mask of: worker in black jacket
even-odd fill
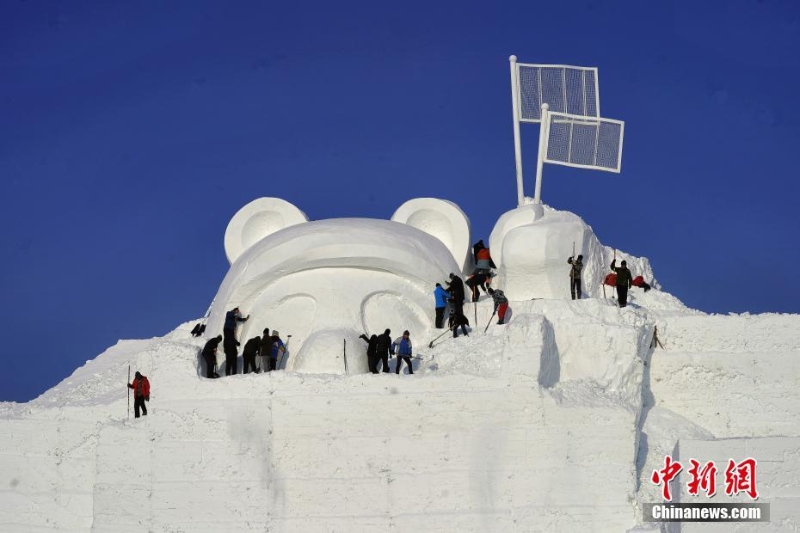
[[[270,360],[271,360],[272,340],[269,328],[264,328],[262,336],[260,340],[259,352],[260,356],[260,372],[267,372],[271,371]]]
[[[458,306],[463,306],[465,296],[465,292],[463,280],[459,277],[454,274],[455,273],[450,273],[447,291]]]
[[[579,254],[576,261],[572,256],[568,259],[567,263],[571,265],[569,276],[570,278],[570,285],[572,300],[581,299],[581,274],[583,267],[583,256]]]
[[[376,342],[376,358],[383,362],[383,367],[382,372],[387,373],[389,372],[389,353],[392,342],[390,335],[390,329],[387,328],[384,333],[378,336]]]
[[[217,361],[216,356],[218,345],[223,340],[223,336],[221,335],[209,340],[204,347],[202,351],[202,356],[206,365],[206,378],[218,378],[219,376],[216,372]]]
[[[259,355],[261,338],[258,335],[246,341],[242,354],[243,358],[243,373],[245,374],[249,373],[249,369],[252,368],[253,373],[257,373],[256,358]]]
[[[632,285],[633,276],[628,268],[625,260],[621,261],[621,267],[615,267],[616,260],[614,259],[609,267],[616,273],[616,288],[618,296],[619,307],[624,308],[627,304],[627,294],[629,289]]]
[[[374,374],[378,374],[377,365],[378,361],[377,352],[377,342],[378,336],[374,334],[369,337],[365,334],[363,334],[359,337],[364,340],[368,343],[367,353],[368,361],[368,367],[370,372]]]

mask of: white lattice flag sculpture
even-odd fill
[[[524,201],[520,131],[519,122],[540,122],[540,133],[534,202],[541,203],[541,185],[543,162],[582,168],[620,172],[624,122],[600,117],[598,77],[597,69],[564,65],[542,65],[517,63],[516,56],[511,56],[512,97],[518,200],[518,205],[522,205]]]
[[[524,122],[540,122],[542,104],[547,103],[550,111],[595,117],[599,117],[599,97],[597,89],[597,69],[559,65],[530,65],[517,63],[520,108],[520,120]]]
[[[548,112],[549,121],[546,128],[547,134],[544,162],[576,167],[620,172],[624,122],[616,120],[600,118],[592,118],[564,113]]]

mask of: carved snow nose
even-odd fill
[[[315,331],[308,339],[304,340],[297,354],[290,354],[286,364],[286,369],[290,371],[313,373],[348,374],[368,373],[368,365],[366,353],[367,343],[359,338],[360,332],[350,329],[327,329]]]

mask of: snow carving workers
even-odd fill
[[[476,268],[479,270],[486,271],[497,268],[491,257],[490,251],[484,244],[483,240],[479,240],[473,247],[474,260],[476,264]]]
[[[579,254],[576,260],[572,255],[567,262],[571,266],[569,275],[570,279],[570,288],[572,300],[581,299],[581,273],[583,266],[583,256]]]
[[[442,287],[440,283],[436,283],[434,292],[435,304],[435,327],[441,330],[444,326],[444,315],[448,299],[450,298],[450,294]]]
[[[643,276],[638,276],[633,279],[632,284],[634,286],[636,286],[643,289],[644,292],[648,292],[651,288],[650,284],[644,281],[644,280]]]
[[[616,276],[615,282],[618,298],[619,307],[622,308],[626,307],[628,290],[632,285],[632,275],[630,271],[627,267],[626,261],[622,259],[620,268],[615,266],[616,260],[615,258],[610,265],[611,270],[615,272]]]
[[[454,203],[433,198],[412,199],[401,205],[389,220],[351,218],[311,221],[294,205],[276,198],[260,198],[243,207],[231,219],[225,234],[225,251],[231,266],[212,302],[206,323],[209,331],[222,331],[227,313],[237,307],[248,311],[251,317],[268,317],[281,330],[291,327],[296,335],[291,356],[278,363],[279,368],[293,372],[342,373],[342,338],[348,347],[360,344],[359,336],[365,332],[430,330],[434,324],[434,314],[430,308],[432,288],[450,273],[458,274],[473,265],[468,218]],[[346,350],[347,363],[351,371],[367,372],[370,366],[367,350]],[[254,330],[252,320],[240,325],[236,335],[244,343],[262,329],[263,325]],[[378,359],[388,361],[389,338],[384,352],[377,350]],[[463,303],[463,280],[453,280],[459,287]],[[442,323],[447,315],[442,309]]]
[[[236,328],[239,322],[244,322],[248,320],[250,316],[242,318],[238,307],[237,307],[226,313],[223,331],[223,344],[226,362],[225,373],[226,376],[237,374],[238,364],[238,347],[241,343],[236,339],[235,332]]]
[[[206,377],[212,379],[221,377],[216,371],[217,363],[217,351],[219,343],[223,340],[223,335],[218,335],[218,336],[207,341],[201,353],[206,367]]]
[[[389,358],[392,341],[390,336],[391,332],[388,328],[383,333],[376,338],[376,358],[382,362],[382,373],[389,373]]]
[[[465,283],[471,290],[471,301],[475,302],[479,301],[480,295],[479,288],[487,293],[487,284],[490,283],[493,276],[492,269],[497,268],[491,257],[490,250],[484,246],[483,240],[479,240],[473,247],[473,254],[476,265],[475,269]]]
[[[479,288],[486,292],[487,292],[487,284],[491,282],[491,271],[484,271],[480,269],[476,269],[470,277],[464,283],[471,288],[471,302],[475,302],[479,301],[480,295]]]
[[[463,305],[465,297],[465,293],[464,286],[462,279],[454,273],[449,273],[449,280],[451,281],[446,282],[448,286],[447,289],[456,305]]]
[[[391,352],[393,354],[397,353],[397,360],[395,373],[399,375],[403,361],[406,363],[408,369],[408,373],[412,375],[414,374],[411,361],[412,353],[412,343],[410,339],[410,332],[407,330],[403,332],[403,336],[398,338],[392,343]]]
[[[259,349],[260,357],[260,372],[268,372],[272,370],[271,360],[272,342],[269,328],[265,328],[262,333]]]
[[[191,331],[191,335],[194,337],[201,337],[205,331],[205,325],[201,323],[197,323]]]
[[[498,325],[503,325],[505,322],[505,318],[508,308],[508,300],[502,290],[495,290],[490,287],[489,292],[494,302],[493,317],[496,312],[498,316]]]
[[[368,369],[370,373],[376,374],[378,373],[377,366],[378,361],[377,352],[377,342],[378,336],[374,334],[369,337],[365,334],[363,334],[358,337],[362,339],[368,343],[367,349],[367,353]]]
[[[463,312],[463,307],[453,305],[450,310],[450,314],[448,322],[450,330],[453,332],[453,338],[457,338],[458,334],[458,328],[460,327],[464,336],[469,336],[466,327],[470,323]]]
[[[140,418],[140,411],[143,416],[147,416],[147,411],[145,402],[149,402],[150,396],[150,387],[149,380],[138,371],[136,371],[133,382],[128,384],[128,388],[133,389],[134,395],[134,408],[135,418]]]
[[[276,370],[285,352],[285,345],[281,339],[277,330],[273,330],[271,338],[270,370]]]
[[[249,368],[255,373],[257,372],[256,359],[260,351],[261,337],[257,336],[248,340],[245,344],[242,355],[243,357],[243,373],[245,374],[249,373]]]
[[[237,363],[239,342],[233,335],[229,335],[223,339],[223,346],[225,357],[225,376],[236,375],[238,362]]]
[[[249,318],[249,316],[244,318],[241,316],[239,308],[237,307],[226,313],[223,331],[224,340],[226,340],[230,337],[235,340],[235,331],[239,322],[246,322]],[[237,340],[237,347],[239,344]]]

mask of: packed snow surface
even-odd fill
[[[299,209],[279,199],[261,199],[237,212],[225,235],[225,249],[232,265],[210,309],[205,339],[190,336],[193,319],[160,338],[118,342],[31,403],[0,403],[0,531],[138,532],[217,531],[657,531],[660,526],[643,523],[642,504],[660,501],[661,489],[649,480],[668,454],[679,460],[759,459],[759,501],[772,504],[770,523],[727,525],[718,531],[800,531],[800,315],[709,315],[689,309],[659,287],[647,260],[603,246],[577,215],[530,204],[501,216],[489,241],[500,274],[494,283],[512,300],[508,324],[496,325],[489,297],[464,307],[471,324],[468,337],[453,337],[433,327],[433,284],[472,269],[469,222],[457,206],[437,199],[419,199],[402,205],[391,221],[356,219],[309,221]],[[252,317],[237,332],[242,341],[269,327],[292,335],[284,370],[210,380],[198,376],[198,354],[207,339],[220,333],[225,312],[236,305]],[[413,374],[368,374],[362,333],[380,333],[387,327],[394,337],[409,328],[414,347]],[[615,253],[655,288],[648,292],[632,288],[629,307],[620,309],[599,283]],[[148,376],[152,387],[147,418],[129,418],[126,382],[129,367]],[[583,300],[570,301],[567,259],[574,243],[585,259]],[[671,531],[714,531],[705,524],[671,524]],[[679,502],[708,501],[686,493],[678,490]],[[731,501],[722,493],[710,501]]]

